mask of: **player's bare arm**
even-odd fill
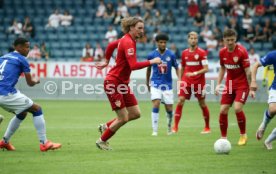
[[[256,62],[253,66],[252,69],[251,78],[250,91],[249,95],[253,98],[255,98],[256,94],[255,93],[258,87],[256,81],[256,77],[257,71],[260,66],[262,66],[260,62]]]
[[[111,59],[105,59],[105,61],[103,62],[98,62],[95,64],[97,69],[101,69],[100,70],[106,67],[107,65],[108,67],[109,61]]]
[[[245,68],[246,77],[249,85],[251,84],[251,72],[250,67],[246,67],[248,68]]]
[[[190,72],[186,73],[186,75],[187,77],[194,76],[206,73],[207,71],[208,73],[209,68],[208,70],[208,65],[203,65],[203,68],[201,70],[193,72]]]
[[[151,65],[156,64],[161,64],[162,63],[161,58],[157,57],[154,58],[150,60],[149,61]]]
[[[150,91],[150,85],[149,84],[151,72],[151,66],[149,66],[148,68],[147,66],[146,79],[146,83],[149,93]]]
[[[215,91],[215,95],[218,95],[219,94],[220,86],[224,77],[225,72],[226,70],[224,66],[221,66],[219,70],[219,73],[216,87]]]
[[[40,83],[40,80],[38,79],[34,79],[31,75],[30,73],[25,73],[25,77],[26,81],[29,86],[33,86]]]

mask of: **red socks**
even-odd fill
[[[178,125],[180,121],[182,115],[182,111],[183,105],[177,105],[176,108],[174,116],[174,127],[177,128],[178,128]]]
[[[109,128],[112,123],[117,119],[115,118],[111,120],[106,123],[107,127]]]
[[[236,113],[236,114],[238,125],[240,129],[240,134],[245,134],[246,132],[246,119],[245,115],[243,111],[242,111],[238,113]]]
[[[202,109],[202,113],[205,121],[205,128],[210,128],[209,125],[209,120],[210,116],[208,107],[206,106],[201,108]]]
[[[102,135],[101,138],[102,141],[106,141],[112,137],[115,133],[116,132],[113,132],[109,129],[111,128],[107,128]]]
[[[221,136],[223,137],[227,137],[227,133],[228,123],[228,116],[229,115],[225,114],[220,113],[219,123],[220,123]]]

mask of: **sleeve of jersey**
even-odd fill
[[[120,39],[117,40],[112,42],[111,42],[108,44],[105,52],[106,58],[107,60],[111,60],[110,59],[114,51],[118,46]]]
[[[30,66],[28,62],[24,56],[21,60],[22,66],[22,71],[25,73],[30,73],[31,69],[30,71]]]
[[[182,67],[185,67],[186,66],[185,57],[184,51],[183,50],[181,57],[181,63]]]
[[[264,66],[266,66],[272,64],[272,60],[276,58],[276,51],[275,51],[268,53],[268,54],[260,59],[260,63]]]
[[[132,46],[134,45],[127,45],[125,48],[125,52],[126,58],[128,62],[131,69],[132,70],[136,70],[141,69],[145,67],[150,66],[150,61],[148,60],[141,62],[137,62],[137,60],[134,47]]]
[[[243,53],[244,55],[242,62],[242,66],[245,68],[246,68],[250,67],[250,63],[248,54],[246,50],[245,49]]]
[[[204,50],[202,53],[202,58],[201,62],[203,66],[206,65],[208,65],[208,61],[206,52]]]

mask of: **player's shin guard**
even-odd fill
[[[219,123],[220,123],[221,136],[223,137],[227,137],[227,133],[228,123],[228,116],[229,115],[225,114],[220,113]]]
[[[106,123],[106,126],[109,127],[110,127],[110,125],[118,118],[115,118],[111,120]]]
[[[102,133],[101,140],[105,142],[112,137],[115,133],[116,132],[114,132],[109,128],[107,128],[103,134]]]
[[[178,126],[182,115],[182,111],[183,105],[179,105],[179,103],[176,107],[175,113],[174,116],[174,128],[178,129]]]
[[[202,109],[202,113],[204,118],[205,124],[205,128],[210,128],[209,125],[209,121],[210,117],[209,110],[207,106],[200,108]]]
[[[245,115],[243,111],[236,113],[236,115],[238,123],[240,129],[240,133],[241,135],[246,134],[246,119]]]

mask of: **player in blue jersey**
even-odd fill
[[[41,107],[33,102],[30,98],[21,93],[15,87],[21,74],[24,73],[26,81],[29,86],[33,86],[40,83],[40,81],[32,78],[30,71],[30,66],[26,58],[28,54],[30,47],[29,41],[24,38],[17,38],[14,42],[14,47],[15,51],[0,57],[0,106],[4,109],[15,114],[15,115],[10,121],[6,131],[3,138],[0,142],[0,149],[5,149],[11,151],[15,150],[14,146],[9,141],[11,137],[16,131],[19,127],[21,123],[26,117],[28,112],[32,113],[33,117],[33,122],[37,132],[40,142],[40,150],[45,151],[57,149],[61,147],[61,144],[52,142],[46,139],[46,134],[45,121]]]
[[[172,134],[171,133],[171,126],[173,114],[173,96],[172,81],[173,83],[172,76],[172,67],[176,69],[177,78],[179,73],[178,65],[175,54],[170,50],[166,48],[166,44],[169,39],[167,35],[162,33],[157,35],[155,39],[157,44],[158,48],[151,52],[148,56],[148,60],[154,59],[156,57],[160,57],[163,64],[153,65],[147,68],[146,78],[146,82],[148,87],[148,89],[151,93],[152,106],[153,106],[151,115],[152,119],[153,136],[157,136],[158,129],[159,111],[160,104],[161,102],[165,104],[165,108],[167,113],[168,135]],[[152,77],[151,75],[152,70]],[[150,77],[151,76],[151,80]]]
[[[256,133],[256,137],[259,141],[263,136],[265,131],[268,124],[275,115],[276,113],[276,80],[274,77],[274,79],[271,86],[270,87],[269,92],[268,105],[269,103],[268,109],[265,110],[262,123],[260,125]],[[257,89],[256,77],[257,71],[260,66],[264,66],[265,67],[271,65],[273,65],[274,69],[274,73],[275,75],[276,65],[276,51],[271,51],[273,52],[269,52],[266,56],[262,57],[259,61],[255,63],[252,69],[252,80],[250,88],[250,94],[254,99],[255,97],[255,92]],[[272,141],[276,139],[276,127],[272,132],[265,141],[264,144],[267,149],[270,150],[272,149]]]

